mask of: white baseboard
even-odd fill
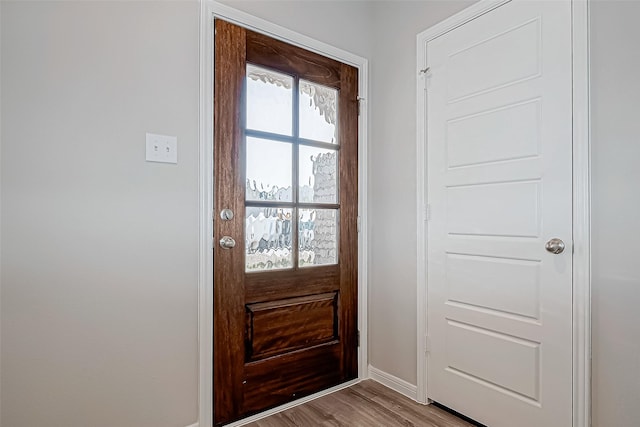
[[[417,401],[417,386],[383,371],[380,370],[371,365],[368,366],[370,380],[371,379],[415,401]]]
[[[191,425],[185,427],[199,427],[199,423],[197,422]]]

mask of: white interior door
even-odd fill
[[[429,350],[427,376],[427,397],[491,427],[567,427],[572,425],[572,100],[571,61],[571,6],[569,1],[527,1],[513,0],[427,43],[428,149],[428,201],[432,213],[428,225],[427,294]],[[544,248],[551,238],[563,239],[567,249],[555,255]]]

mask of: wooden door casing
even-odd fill
[[[216,20],[215,56],[214,155],[214,212],[227,208],[234,212],[234,221],[214,221],[215,242],[223,236],[231,236],[240,243],[232,250],[214,247],[214,361],[214,423],[220,425],[341,383],[357,376],[357,175],[358,171],[357,158],[357,70],[350,66],[220,20]],[[285,270],[245,273],[244,247],[245,191],[243,106],[246,63],[255,64],[338,89],[340,110],[338,118],[339,154],[339,223],[337,264]]]

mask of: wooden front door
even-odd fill
[[[357,123],[358,117],[357,70],[350,66],[220,20],[215,21],[215,132],[214,155],[215,178],[214,321],[214,422],[220,425],[319,391],[357,377]]]

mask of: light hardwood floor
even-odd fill
[[[472,427],[475,426],[435,406],[424,406],[372,380],[367,380],[350,387],[252,423],[246,426],[251,427],[310,427],[314,426],[349,427],[392,427],[396,426],[411,427]]]

